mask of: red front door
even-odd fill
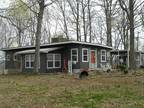
[[[91,57],[90,61],[91,59],[90,65],[90,69],[93,70],[97,67],[96,64],[96,55],[95,50],[91,50],[91,56],[89,57]]]
[[[95,64],[95,53],[92,49],[91,54],[91,64]]]

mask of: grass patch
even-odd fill
[[[61,96],[56,96],[58,97],[54,99],[58,100],[55,102],[63,104],[63,106],[68,107],[72,106],[74,107],[79,106],[77,107],[88,108],[100,108],[100,107],[103,103],[108,102],[112,100],[114,101],[115,100],[119,100],[121,102],[126,104],[125,102],[132,101],[132,100],[136,100],[137,96],[135,91],[132,90],[127,87],[123,86],[119,87],[121,86],[114,86],[114,87],[107,89],[107,87],[102,89],[96,89],[82,90],[74,92],[72,91],[64,91],[62,95],[61,93]],[[143,100],[143,98],[140,98],[140,100]],[[125,106],[127,107],[129,105]]]
[[[28,95],[32,94],[30,95],[34,94],[38,95],[47,93],[48,91],[48,86],[40,84],[38,85],[23,85],[17,84],[16,86],[16,90],[20,92],[26,94],[30,94]]]
[[[29,75],[31,76],[25,75],[14,75],[0,76],[0,108],[45,108],[43,107],[50,108],[144,108],[144,75],[137,75],[139,76],[133,75],[106,75],[102,74],[100,75],[94,75],[90,76],[86,79],[80,80],[75,78],[75,77],[64,75]]]

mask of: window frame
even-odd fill
[[[72,48],[71,50],[71,61],[74,62],[78,62],[78,53],[78,48]],[[75,61],[73,61],[73,56],[76,56],[77,58],[77,60]],[[72,50],[73,52],[75,50],[77,53],[76,55],[74,55],[72,54]]]
[[[31,65],[31,62],[35,63],[34,62],[34,57],[32,61],[32,56],[34,56],[34,54],[29,54],[25,55],[25,68],[27,69],[31,69],[35,67]],[[29,66],[26,65],[26,62],[30,63],[29,64]],[[26,60],[26,57],[28,57],[28,60]]]
[[[82,62],[88,62],[89,60],[88,59],[88,48],[82,48]],[[84,55],[84,50],[86,50],[87,51],[87,55]],[[87,56],[87,60],[84,60],[84,56]]]
[[[47,56],[50,55],[52,55],[52,60],[48,60],[48,56],[47,59],[47,69],[54,69],[61,68],[61,54],[58,54],[51,53],[47,54]],[[53,67],[49,67],[48,64],[48,62],[52,62],[53,63]],[[56,65],[56,62],[59,62],[60,63],[58,67],[56,67],[55,63]],[[59,57],[59,60],[56,60],[56,55],[59,55],[60,59]]]
[[[107,55],[106,50],[101,50],[101,62],[106,62],[107,58]],[[105,55],[102,54],[102,52],[105,52]],[[102,59],[104,56],[105,60]]]

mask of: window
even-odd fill
[[[84,48],[82,50],[82,62],[88,62],[88,49]]]
[[[25,55],[25,68],[33,68],[34,66],[34,55]]]
[[[106,50],[101,50],[101,62],[106,62]]]
[[[71,57],[72,61],[78,62],[78,49],[77,48],[73,48],[72,50],[71,48]]]
[[[8,53],[6,56],[6,60],[9,61],[10,61],[10,55]]]
[[[13,55],[13,60],[16,61],[17,61],[17,55]]]
[[[48,69],[57,68],[61,68],[61,55],[59,54],[47,54],[47,67]]]

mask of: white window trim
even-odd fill
[[[88,49],[86,48],[82,48],[82,62],[88,62],[88,54]],[[87,56],[87,59],[87,60],[84,60],[84,56],[84,52],[83,54],[84,50],[87,50],[87,55],[86,54],[85,56]]]
[[[34,60],[31,60],[31,56],[35,56],[34,55],[28,54],[29,55],[25,55],[25,67],[26,69],[30,69],[35,68],[29,65],[27,68],[26,63],[26,62],[30,62],[29,63],[33,61],[34,63]],[[26,56],[28,56],[28,60],[26,60]]]
[[[48,60],[47,58],[47,69],[54,69],[61,68],[61,54],[56,54],[50,53],[48,54],[52,54],[53,58],[53,60]],[[48,67],[48,63],[49,61],[53,62],[53,67]],[[59,67],[55,67],[55,61],[59,61],[60,63]],[[60,60],[55,60],[55,56],[58,55],[60,55]]]
[[[72,57],[73,55],[72,56],[72,51],[75,50],[77,51],[77,55],[74,56],[77,56],[77,60],[73,62],[79,62],[78,61],[78,48],[72,48],[71,51],[71,60],[73,63]]]
[[[34,67],[31,66],[27,67],[26,64],[26,56],[29,56],[29,62],[32,61],[34,62],[34,66],[35,64],[35,57],[34,58],[34,60],[32,60],[31,61],[30,56],[34,56],[36,55],[32,54],[28,54],[26,55],[25,56],[25,68],[27,69],[31,69],[35,67],[33,66]],[[41,66],[40,58],[39,56],[39,70]]]
[[[101,58],[101,62],[106,62],[106,58],[107,60],[106,56],[107,57],[106,53],[107,55],[106,51],[107,50],[101,50]],[[102,60],[102,57],[104,56],[105,58],[105,60]],[[105,56],[104,54],[103,56],[102,53],[104,51],[105,52]]]

